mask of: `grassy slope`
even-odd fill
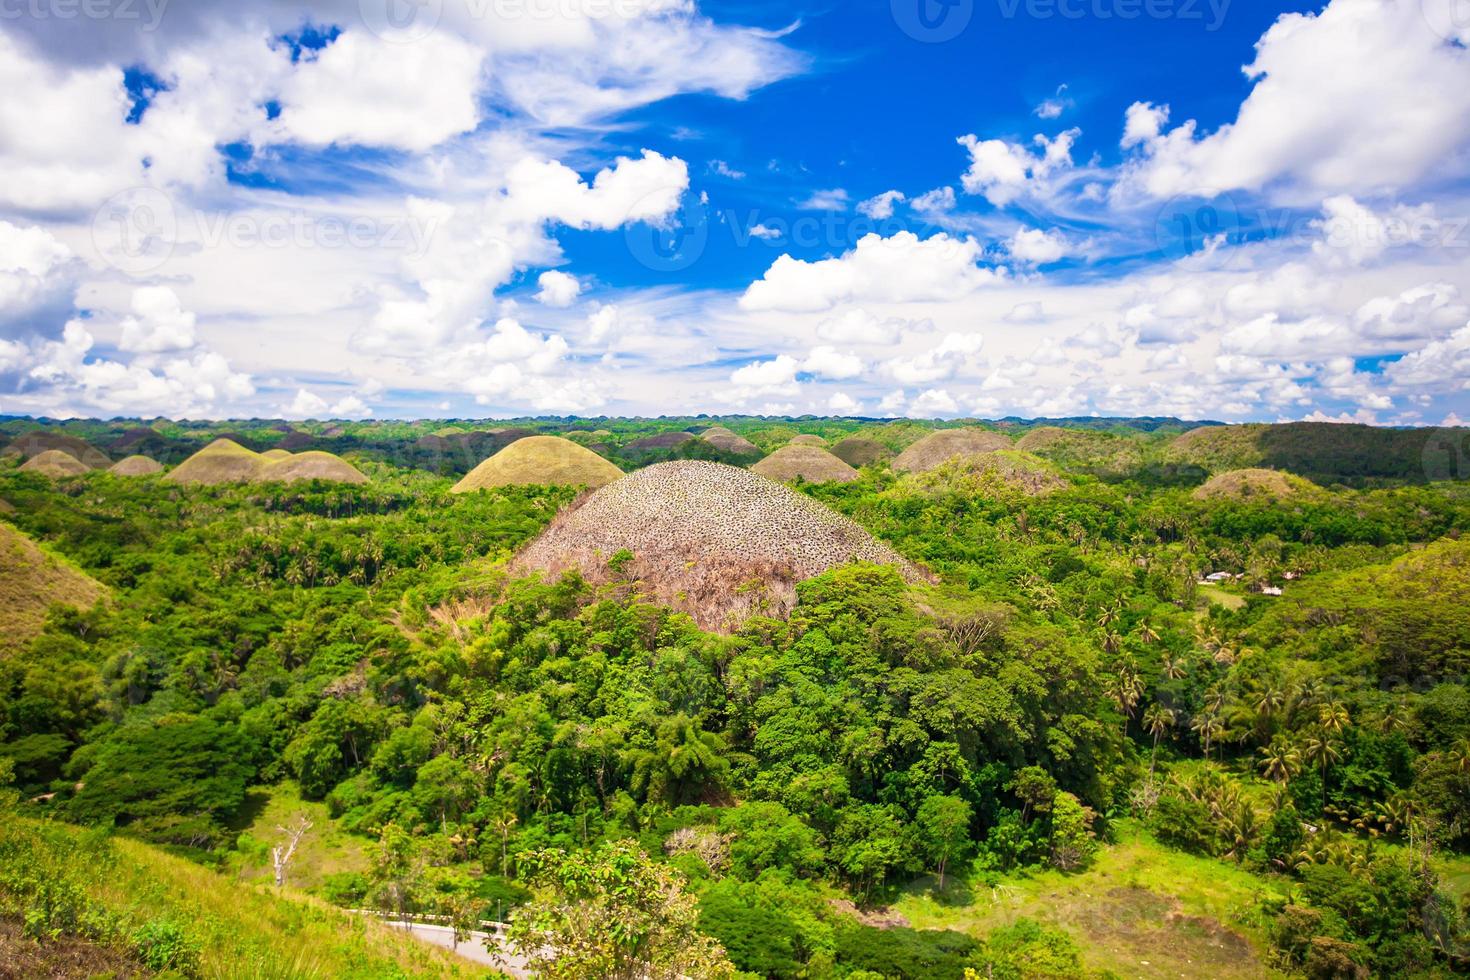
[[[911,886],[895,906],[916,928],[951,928],[980,937],[1023,916],[1066,930],[1081,945],[1085,965],[1130,977],[1156,978],[1206,975],[1217,978],[1251,978],[1277,975],[1264,964],[1265,941],[1252,924],[1252,912],[1266,885],[1245,872],[1219,861],[1194,857],[1159,846],[1143,832],[1125,822],[1119,828],[1120,842],[1102,849],[1092,867],[1082,874],[1068,875],[1053,871],[1013,877],[994,889],[979,887],[962,901],[935,896],[931,878]]]
[[[89,609],[107,593],[103,586],[63,560],[44,551],[22,533],[0,522],[0,656],[19,647],[39,633],[50,605],[57,602]]]
[[[203,948],[203,977],[384,978],[406,976],[453,977],[486,975],[446,951],[428,946],[372,922],[351,916],[302,894],[238,881],[136,841],[119,837],[103,843],[101,853],[81,845],[90,835],[84,830],[5,815],[0,822],[0,861],[21,861],[31,873],[80,881],[91,902],[118,918],[126,929],[163,917],[182,925]],[[0,863],[0,882],[7,869]]]
[[[344,872],[366,872],[369,864],[363,838],[341,831],[330,817],[324,803],[301,800],[294,783],[284,782],[277,786],[250,791],[247,811],[250,815],[239,844],[240,856],[238,875],[243,880],[271,882],[273,875],[269,853],[271,847],[285,838],[278,828],[294,826],[299,816],[304,815],[313,824],[299,846],[288,872],[288,884],[297,889],[315,892],[329,875]]]

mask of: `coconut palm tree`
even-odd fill
[[[1303,745],[1303,756],[1306,761],[1319,763],[1324,791],[1326,786],[1326,772],[1329,766],[1341,761],[1342,755],[1340,744],[1330,731],[1323,729],[1318,729],[1308,734]]]
[[[1171,654],[1167,654],[1164,658],[1162,664],[1162,672],[1164,677],[1169,680],[1179,680],[1188,675],[1188,662],[1184,657]]]
[[[1176,715],[1174,711],[1155,702],[1145,712],[1143,718],[1145,727],[1153,736],[1153,744],[1150,769],[1150,778],[1154,775],[1158,747],[1163,734],[1172,729],[1176,722]]]
[[[1284,736],[1278,735],[1271,740],[1270,744],[1259,750],[1262,757],[1261,768],[1264,776],[1274,782],[1286,783],[1300,772],[1302,760],[1300,750]]]
[[[1224,726],[1218,714],[1214,712],[1208,711],[1195,717],[1191,724],[1191,728],[1201,740],[1205,759],[1209,758],[1212,745],[1224,731]]]
[[[1322,727],[1333,734],[1340,736],[1349,725],[1351,721],[1348,709],[1339,701],[1332,699],[1318,706],[1318,720]]]

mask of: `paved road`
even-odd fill
[[[466,959],[498,970],[519,980],[527,980],[532,976],[523,957],[499,950],[494,934],[479,932],[472,933],[469,939],[459,942],[456,949],[453,939],[453,931],[450,927],[420,923],[384,919],[379,921],[390,927],[406,931],[419,940],[449,949]]]

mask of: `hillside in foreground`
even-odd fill
[[[278,893],[269,885],[243,883],[139,842],[0,813],[0,951],[45,962],[29,937],[47,937],[53,931],[74,937],[59,956],[64,976],[87,976],[109,972],[141,976],[172,970],[174,975],[208,977],[359,978],[485,976],[453,955],[299,893]]]

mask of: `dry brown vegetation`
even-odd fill
[[[108,471],[115,475],[129,477],[141,477],[155,475],[164,471],[164,467],[153,459],[140,455],[133,455],[113,465]]]
[[[1315,486],[1304,479],[1273,470],[1255,468],[1235,470],[1218,474],[1196,490],[1192,496],[1197,500],[1205,500],[1227,498],[1277,500],[1316,490]]]
[[[17,437],[5,447],[4,454],[15,455],[30,459],[49,451],[60,451],[80,461],[89,469],[107,468],[113,461],[103,453],[82,439],[64,434],[42,431],[34,431]]]
[[[976,428],[962,428],[937,431],[913,444],[903,451],[893,463],[893,468],[898,471],[920,473],[933,469],[958,456],[966,456],[998,451],[1012,448],[1011,438],[999,433]]]
[[[654,601],[691,616],[705,629],[728,630],[753,614],[785,616],[794,604],[796,583],[853,560],[897,565],[911,582],[928,576],[855,523],[800,493],[742,469],[710,462],[682,461],[652,466],[605,487],[562,513],[513,562],[516,572],[540,571],[553,576],[577,568],[592,582],[603,584],[625,579]],[[609,567],[609,560],[626,550],[634,557],[620,568]]]
[[[793,443],[780,449],[751,467],[752,472],[779,482],[786,482],[798,479],[811,483],[852,482],[860,478],[857,470],[823,448],[807,444]]]
[[[183,462],[163,479],[173,483],[209,485],[241,483],[292,482],[304,480],[320,480],[339,483],[360,484],[368,482],[366,476],[341,458],[330,453],[310,451],[295,455],[269,457],[250,450],[229,439],[218,439]]]
[[[452,489],[452,493],[465,493],[502,486],[538,485],[543,486],[582,486],[599,488],[622,477],[622,470],[585,447],[564,438],[549,436],[536,436],[518,440],[477,466]]]
[[[760,449],[748,440],[723,426],[714,426],[702,433],[701,438],[706,442],[723,451],[737,455],[756,456],[760,455]]]
[[[91,468],[66,452],[59,450],[47,450],[30,458],[19,468],[24,472],[33,472],[52,479],[83,475],[91,471]]]
[[[862,437],[855,436],[844,439],[836,444],[831,450],[833,454],[843,461],[854,467],[862,467],[890,458],[893,454],[886,446],[874,440]]]
[[[83,609],[91,608],[106,595],[105,587],[79,570],[44,551],[24,534],[4,523],[0,523],[0,656],[22,646],[39,633],[50,605],[59,603]]]
[[[819,436],[811,434],[801,434],[794,437],[790,440],[789,445],[798,446],[811,446],[825,448],[829,445],[826,440]]]

